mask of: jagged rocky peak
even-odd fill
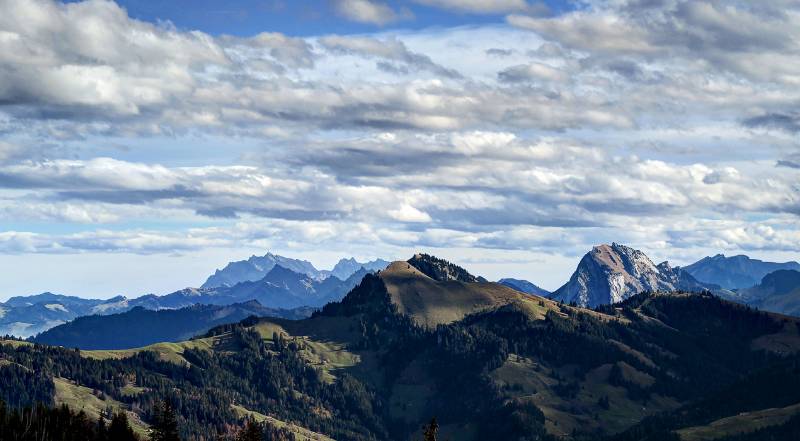
[[[581,306],[593,307],[598,305],[618,302],[644,291],[704,290],[704,286],[696,281],[692,276],[678,268],[673,268],[666,262],[655,265],[646,254],[639,250],[617,243],[597,245],[582,258],[576,270],[568,282],[553,293],[552,298],[566,302],[574,302]]]
[[[351,258],[347,259],[343,258],[338,262],[330,272],[331,275],[340,279],[345,280],[362,269],[366,269],[368,271],[379,271],[384,269],[388,266],[390,262],[380,259],[376,259],[372,261],[362,262],[357,261],[355,258]]]
[[[417,253],[411,258],[407,262],[421,272],[435,280],[440,281],[459,281],[469,283],[487,281],[481,277],[474,276],[461,267],[445,260],[426,254]]]
[[[265,276],[277,265],[284,267],[298,273],[307,275],[312,278],[319,279],[324,278],[324,274],[313,266],[309,261],[289,258],[273,254],[269,252],[263,256],[252,256],[246,260],[231,262],[226,265],[223,269],[216,270],[214,274],[209,277],[201,288],[230,287],[242,282],[252,281],[256,281],[261,279]]]

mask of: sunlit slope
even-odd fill
[[[391,264],[378,275],[384,283],[393,303],[397,306],[398,312],[412,317],[418,324],[433,328],[439,324],[447,324],[461,319],[469,314],[495,308],[516,301],[526,300],[528,296],[510,288],[496,283],[484,282],[437,281],[424,274],[407,262],[398,261]]]

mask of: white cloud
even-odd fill
[[[354,21],[382,26],[395,21],[409,18],[408,12],[398,12],[394,10],[387,4],[379,0],[336,0],[337,11],[344,17]]]
[[[353,54],[393,61],[401,63],[401,67],[390,65],[378,65],[384,70],[398,72],[405,68],[409,68],[415,71],[424,70],[446,77],[456,78],[461,75],[452,69],[448,69],[435,63],[427,56],[409,51],[403,42],[396,39],[380,40],[368,37],[336,36],[328,36],[320,39],[320,43],[328,50],[340,54]]]
[[[435,6],[466,13],[512,13],[510,24],[298,38],[268,31],[251,37],[216,36],[133,20],[113,2],[0,2],[0,134],[0,219],[7,225],[0,246],[6,253],[135,253],[151,255],[270,246],[312,253],[355,250],[380,256],[422,247],[443,250],[474,248],[487,255],[528,252],[578,256],[595,243],[614,240],[682,258],[716,248],[781,254],[796,247],[800,201],[798,182],[797,120],[800,13],[794,3],[749,4],[710,2],[586,2],[586,7],[556,16],[534,17],[528,2],[437,1]],[[404,17],[384,2],[361,1],[347,12],[379,26]]]
[[[526,0],[412,0],[415,2],[424,5],[462,12],[485,14],[493,14],[524,11],[530,9],[531,7]]]

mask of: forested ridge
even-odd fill
[[[797,324],[705,294],[640,294],[620,304],[588,310],[563,305],[544,309],[544,301],[510,305],[469,315],[463,320],[433,328],[420,327],[408,316],[399,314],[379,276],[369,275],[342,301],[328,304],[310,320],[346,318],[356,338],[348,342],[349,350],[374,360],[369,377],[356,370],[338,369],[335,381],[326,381],[323,372],[302,356],[308,342],[276,333],[267,340],[253,329],[262,320],[254,318],[210,330],[206,336],[220,338],[220,347],[213,350],[188,347],[182,353],[187,365],[163,360],[154,352],[142,351],[124,359],[91,359],[74,350],[40,345],[0,345],[0,397],[11,409],[37,404],[53,406],[53,378],[66,378],[121,403],[151,425],[157,420],[159,404],[167,401],[173,406],[178,434],[184,439],[209,440],[235,436],[248,420],[237,408],[255,412],[340,440],[420,439],[424,434],[420,428],[434,416],[449,439],[476,439],[553,440],[535,392],[497,375],[512,359],[535,360],[537,373],[548,377],[554,394],[576,405],[570,411],[597,424],[568,434],[573,440],[651,440],[674,439],[677,428],[704,424],[740,412],[800,403],[798,356],[751,349],[752,340]],[[658,413],[616,434],[602,430],[604,414],[622,399],[644,408],[667,398],[680,406],[671,411]],[[602,396],[582,401],[591,378],[604,366],[611,367],[604,382],[624,393],[622,398]],[[294,435],[283,428],[266,424],[261,432],[271,439],[291,439]],[[773,437],[796,426],[796,418],[762,433]],[[422,379],[399,399],[398,390],[406,390],[410,371]],[[653,380],[646,383],[633,381],[630,371]],[[133,385],[138,393],[122,393]]]

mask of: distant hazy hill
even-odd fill
[[[71,296],[60,295],[47,292],[38,295],[13,297],[4,303],[0,303],[0,335],[14,335],[20,337],[27,337],[80,316],[90,314],[111,312],[127,309],[127,306],[120,306],[121,297],[117,297],[107,300],[87,299]]]
[[[341,280],[345,280],[363,268],[369,271],[378,271],[382,270],[388,266],[390,262],[380,259],[362,263],[353,258],[341,259],[330,272],[331,275],[340,279]]]
[[[377,271],[386,267],[389,262],[379,259],[367,262],[359,262],[353,258],[341,259],[332,270],[318,270],[310,261],[289,258],[268,253],[263,256],[252,256],[246,260],[231,262],[226,265],[223,269],[219,269],[202,284],[200,288],[230,287],[242,282],[255,281],[261,280],[277,265],[297,273],[307,275],[310,279],[321,280],[333,275],[341,280],[345,280],[363,268],[369,271]]]
[[[263,256],[252,256],[246,260],[231,262],[226,265],[223,269],[219,269],[202,284],[200,288],[211,288],[236,285],[238,283],[249,281],[256,281],[264,278],[277,264],[298,273],[307,275],[312,278],[322,278],[321,272],[314,267],[309,261],[294,259],[268,253]]]
[[[162,296],[149,297],[143,300],[148,308],[178,308],[198,303],[205,304],[223,305],[252,300],[256,300],[267,307],[288,309],[304,306],[318,307],[342,297],[360,281],[369,271],[362,269],[352,275],[346,280],[330,277],[323,279],[317,279],[305,274],[296,272],[277,264],[260,280],[241,282],[231,286],[222,286],[211,288],[188,288]],[[139,299],[135,299],[130,302],[134,305],[139,304]]]
[[[701,291],[709,287],[700,283],[689,274],[679,268],[673,268],[666,262],[656,265],[641,251],[615,243],[596,246],[581,259],[576,270],[567,283],[552,293],[551,298],[569,303],[574,301],[577,305],[591,307],[619,302],[641,292],[670,291],[680,290],[691,291]]]
[[[93,315],[81,317],[43,332],[34,338],[35,342],[72,348],[91,349],[123,349],[141,347],[155,343],[185,340],[202,333],[215,326],[238,322],[250,316],[269,317],[278,317],[297,319],[308,317],[313,312],[312,308],[285,310],[262,307],[257,301],[223,306],[209,305],[196,305],[180,309],[155,311],[137,307],[123,313],[107,315]]]
[[[512,288],[524,293],[536,295],[545,297],[551,295],[550,291],[541,288],[529,281],[520,279],[508,278],[504,278],[497,281],[501,284]]]
[[[747,288],[757,285],[766,274],[779,270],[793,270],[800,271],[800,262],[786,262],[782,263],[766,262],[743,255],[727,257],[721,254],[710,257],[706,257],[694,263],[683,268],[699,281],[718,285],[727,289],[738,289]]]
[[[749,304],[764,310],[797,316],[800,316],[800,272],[793,270],[777,270],[764,276],[759,285],[737,291],[744,301]]]
[[[95,314],[104,315],[126,311],[138,307],[152,310],[185,308],[196,304],[227,305],[255,300],[269,308],[290,309],[306,306],[319,307],[331,301],[340,299],[370,271],[361,268],[344,280],[334,277],[319,279],[276,265],[265,276],[258,280],[238,283],[232,286],[222,286],[211,288],[187,288],[161,296],[150,294],[131,299],[121,296],[106,300],[88,299],[46,293],[34,296],[10,298],[7,303],[0,303],[0,335],[12,335],[25,338],[42,332],[78,317]]]

